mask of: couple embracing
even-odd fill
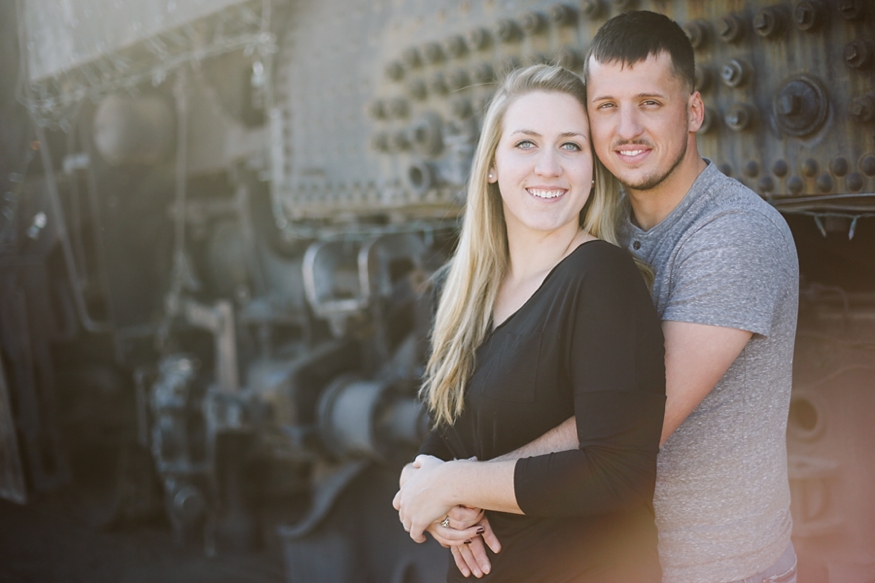
[[[452,552],[447,581],[464,581],[471,576],[503,582],[729,583],[796,582],[796,557],[792,546],[785,438],[798,293],[798,270],[793,239],[782,217],[752,191],[724,175],[698,153],[696,139],[705,108],[694,86],[694,52],[681,28],[665,16],[641,10],[610,19],[594,37],[582,79],[559,67],[540,65],[511,72],[489,105],[473,162],[462,229],[456,254],[436,282],[438,301],[422,395],[432,415],[433,429],[414,462],[405,467],[394,503],[405,529],[420,543],[428,532]]]

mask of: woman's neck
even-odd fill
[[[493,322],[496,327],[518,310],[539,288],[550,271],[579,245],[595,238],[572,224],[572,228],[544,234],[529,232],[522,236],[508,231],[509,265],[498,292],[493,309]]]

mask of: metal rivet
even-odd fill
[[[736,42],[743,39],[745,27],[744,22],[738,15],[730,14],[721,18],[718,24],[718,34],[723,41],[730,43]]]
[[[835,158],[831,161],[829,166],[830,172],[839,177],[845,176],[848,172],[850,168],[849,161],[845,158],[841,156]]]
[[[495,74],[494,67],[489,63],[484,62],[476,65],[473,69],[473,77],[476,82],[481,84],[490,83],[495,79]]]
[[[436,42],[429,42],[423,48],[422,53],[424,56],[425,62],[429,64],[434,64],[442,62],[444,59],[444,55],[443,50],[440,44]]]
[[[804,187],[804,182],[799,176],[793,176],[787,180],[787,187],[788,191],[792,194],[800,194]]]
[[[864,0],[839,0],[837,7],[840,14],[847,20],[855,20],[861,18],[864,13]]]
[[[418,67],[422,64],[420,55],[418,49],[414,47],[409,47],[403,51],[402,56],[402,60],[405,66],[409,68],[414,68]]]
[[[529,35],[541,33],[546,29],[547,19],[544,15],[538,12],[527,12],[520,17],[521,26],[524,32]]]
[[[410,143],[406,131],[402,130],[399,130],[393,134],[391,138],[391,145],[394,150],[399,151],[404,151],[410,148]]]
[[[868,68],[873,63],[873,53],[875,53],[875,43],[867,40],[855,40],[846,45],[843,51],[843,60],[848,67],[859,70]]]
[[[401,62],[397,61],[392,61],[386,65],[385,72],[386,76],[390,79],[394,81],[398,81],[402,79],[404,75],[404,67]]]
[[[816,175],[819,167],[817,161],[812,158],[808,158],[803,162],[801,167],[801,171],[803,175],[810,178]]]
[[[447,77],[447,82],[450,90],[457,91],[462,89],[470,85],[470,79],[466,70],[459,68],[451,70]]]
[[[759,191],[763,193],[770,193],[774,192],[775,188],[775,183],[774,179],[770,176],[764,176],[760,178],[757,184]]]
[[[726,86],[735,88],[741,86],[746,83],[751,74],[751,67],[746,61],[739,59],[733,59],[724,65],[721,71],[721,78]]]
[[[866,155],[860,162],[860,169],[867,177],[871,177],[875,176],[875,155]]]
[[[728,163],[724,163],[719,166],[719,170],[725,175],[728,176],[732,176],[733,171],[732,166]]]
[[[625,11],[634,9],[637,5],[637,0],[611,0],[611,4],[619,11]]]
[[[557,61],[560,66],[573,71],[580,69],[583,63],[583,59],[579,52],[569,47],[562,47],[557,56]]]
[[[859,192],[863,187],[863,176],[857,172],[853,172],[847,176],[845,180],[845,184],[848,189],[853,192]]]
[[[451,56],[455,58],[463,56],[468,50],[465,40],[461,35],[455,35],[446,39],[445,43],[446,52]]]
[[[577,17],[577,13],[573,7],[563,4],[557,4],[550,7],[549,12],[550,19],[557,25],[568,25],[573,24]]]
[[[773,109],[778,127],[786,134],[793,136],[806,136],[820,129],[828,116],[829,104],[826,91],[817,79],[806,76],[800,76],[785,83],[780,89],[773,102]]]
[[[789,169],[788,164],[785,160],[779,159],[774,162],[772,166],[772,171],[775,175],[779,177],[783,177],[787,174]]]
[[[600,16],[603,11],[603,5],[602,0],[583,0],[581,3],[581,13],[590,18],[595,18]]]
[[[701,48],[705,46],[710,35],[709,32],[709,28],[706,22],[698,20],[685,23],[682,28],[688,37],[693,48]]]
[[[826,17],[826,10],[823,4],[820,0],[803,0],[796,5],[793,14],[793,18],[797,28],[806,32],[813,32],[820,28]]]
[[[782,7],[774,6],[759,10],[754,17],[753,24],[754,31],[759,35],[767,38],[776,37],[782,34],[785,28],[786,14]]]
[[[859,123],[867,123],[875,119],[875,96],[871,95],[855,98],[851,103],[849,107],[849,113],[854,120]]]
[[[723,119],[729,128],[735,131],[743,131],[753,126],[755,119],[755,111],[749,104],[737,103],[730,106],[726,111]]]
[[[385,119],[387,115],[386,107],[384,102],[380,100],[375,100],[369,104],[368,108],[368,112],[371,117],[375,119]]]
[[[431,79],[429,83],[429,89],[434,93],[438,95],[445,95],[449,90],[444,74],[441,72],[437,72]]]
[[[832,177],[828,174],[822,174],[817,178],[816,183],[817,187],[821,192],[826,193],[831,192],[833,188],[833,181]]]
[[[520,29],[516,22],[510,19],[502,19],[495,24],[495,32],[496,36],[501,42],[508,43],[513,42],[519,39],[521,35],[520,33]]]
[[[744,167],[744,173],[748,176],[753,177],[758,175],[760,171],[760,166],[758,162],[754,160],[749,160]]]
[[[407,90],[409,94],[414,100],[421,101],[425,99],[427,95],[427,90],[426,85],[421,79],[412,79],[407,84]]]
[[[489,46],[491,38],[489,32],[484,28],[477,28],[468,32],[466,36],[467,43],[470,50],[475,51],[484,49]]]
[[[467,119],[473,112],[473,108],[469,99],[464,98],[460,98],[453,101],[451,107],[453,115],[460,119]]]

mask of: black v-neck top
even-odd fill
[[[473,457],[488,460],[517,449],[576,414],[579,449],[518,460],[515,469],[514,484],[517,501],[525,516],[489,511],[488,518],[503,547],[499,555],[489,554],[494,569],[482,581],[523,582],[557,582],[610,581],[629,583],[661,581],[652,504],[658,448],[665,406],[664,347],[660,325],[644,281],[627,251],[602,241],[591,241],[582,244],[556,266],[526,303],[494,330],[476,351],[474,370],[466,390],[464,412],[451,427],[441,426],[433,431],[419,452],[447,460]],[[450,560],[448,581],[469,581]]]

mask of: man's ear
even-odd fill
[[[688,131],[694,133],[700,129],[704,121],[705,107],[699,91],[694,91],[689,98],[688,107]]]

